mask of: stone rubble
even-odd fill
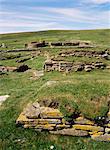
[[[48,105],[47,103],[46,106],[43,106],[43,104],[36,102],[32,103],[34,104],[28,104],[28,105],[19,116],[17,120],[16,119],[16,124],[25,128],[33,128],[36,130],[41,131],[46,130],[50,132],[52,134],[57,134],[75,136],[83,136],[90,137],[94,140],[103,141],[109,141],[110,143],[110,120],[109,115],[110,117],[110,110],[107,115],[108,116],[106,124],[102,126],[97,125],[95,122],[83,117],[81,114],[77,118],[73,118],[74,121],[73,122],[72,126],[66,121],[63,115],[57,108],[47,107]]]

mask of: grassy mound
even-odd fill
[[[64,115],[64,116],[68,116],[72,115],[75,111],[80,112],[86,117],[92,119],[96,118],[98,116],[105,116],[108,110],[107,101],[107,97],[109,94],[110,89],[110,85],[108,83],[93,81],[95,82],[86,81],[88,82],[83,81],[82,82],[76,83],[62,83],[60,82],[59,84],[49,87],[44,88],[38,93],[38,97],[39,101],[45,100],[48,104],[48,102],[50,99],[59,103],[58,107],[62,112]]]

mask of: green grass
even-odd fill
[[[0,149],[3,150],[49,150],[51,145],[54,145],[55,149],[58,150],[104,150],[109,149],[110,143],[92,141],[90,138],[82,138],[56,135],[52,135],[47,132],[43,132],[39,133],[31,129],[25,129],[18,127],[16,127],[15,122],[17,118],[23,109],[29,102],[33,102],[39,99],[48,98],[57,99],[60,103],[60,109],[67,118],[68,111],[63,106],[69,104],[72,108],[76,109],[81,112],[87,117],[92,119],[99,115],[104,116],[108,110],[106,97],[110,91],[110,70],[104,69],[106,70],[95,70],[90,72],[90,73],[82,71],[83,72],[73,72],[68,74],[57,72],[47,72],[44,76],[37,80],[31,80],[32,73],[30,72],[19,73],[13,72],[9,72],[8,75],[0,75],[0,95],[10,94],[10,96],[3,104],[0,108]],[[50,31],[36,32],[26,33],[8,34],[0,35],[0,41],[8,44],[8,49],[17,48],[23,48],[25,43],[32,41],[42,40],[51,41],[67,41],[75,39],[89,40],[99,45],[99,47],[91,50],[102,50],[110,46],[109,39],[109,34],[110,30],[94,30],[92,31],[89,30],[85,31]],[[36,56],[36,57],[25,62],[27,65],[33,69],[40,70],[43,68],[43,65],[46,58],[42,55],[47,52],[52,56],[54,56],[63,50],[66,50],[66,48],[51,48],[47,47],[41,49],[41,56]],[[21,65],[16,62],[17,58],[13,59],[0,61],[0,65],[7,66],[16,66]],[[78,61],[97,61],[96,59],[80,58],[74,58],[65,58],[65,60]],[[43,85],[49,80],[54,81],[58,82],[54,85],[44,87]],[[31,56],[32,52],[20,52],[24,57],[18,59],[26,58]],[[11,55],[15,56],[20,54],[19,53],[14,53],[7,54],[3,53],[5,55]],[[101,59],[105,63],[110,64],[110,60],[106,61]],[[71,50],[68,47],[67,50]]]
[[[8,49],[13,48],[24,48],[24,44],[28,42],[35,41],[40,41],[44,40],[49,41],[62,41],[79,40],[88,40],[92,41],[92,42],[102,46],[103,47],[110,46],[110,40],[109,42],[110,36],[110,31],[109,29],[106,29],[102,30],[81,30],[83,31],[76,30],[78,31],[73,30],[65,31],[66,30],[62,30],[56,31],[58,30],[50,31],[52,30],[47,31],[37,32],[19,33],[11,34],[1,34],[0,37],[1,43],[6,43],[8,47]]]
[[[110,88],[109,83],[104,83],[104,81],[100,82],[95,81],[91,81],[88,79],[83,79],[83,81],[77,82],[74,83],[74,79],[70,81],[72,82],[71,83],[69,82],[66,83],[59,81],[59,84],[55,85],[51,87],[46,87],[42,88],[38,95],[38,99],[42,100],[43,99],[53,99],[57,100],[60,104],[60,108],[62,111],[62,106],[65,106],[67,103],[73,110],[77,105],[77,109],[86,117],[92,119],[96,118],[98,116],[105,116],[108,110],[107,102],[107,98],[106,98],[109,94]],[[69,112],[63,110],[65,117]],[[66,101],[65,99],[66,97]],[[105,111],[102,111],[103,110]]]
[[[10,98],[6,101],[4,103],[1,108],[0,115],[1,120],[0,124],[1,128],[0,129],[1,147],[3,150],[7,149],[11,150],[16,149],[20,149],[27,150],[31,148],[32,150],[36,150],[36,148],[39,150],[44,149],[48,150],[51,145],[55,146],[57,150],[62,150],[62,145],[64,149],[71,149],[69,150],[76,149],[89,149],[93,150],[98,149],[104,149],[109,148],[110,144],[109,143],[107,144],[103,142],[96,142],[89,139],[72,137],[55,136],[44,132],[40,133],[34,131],[34,130],[19,128],[15,126],[15,122],[19,114],[22,110],[27,104],[27,103],[31,101],[34,102],[39,97],[39,93],[41,95],[48,95],[46,92],[51,93],[55,92],[55,94],[60,93],[61,96],[63,92],[64,92],[69,90],[71,93],[75,93],[77,98],[78,95],[79,97],[78,92],[81,93],[85,89],[87,89],[91,94],[90,88],[86,83],[86,86],[82,87],[85,83],[81,83],[82,79],[87,79],[86,81],[91,79],[94,74],[94,78],[93,80],[98,80],[101,75],[103,75],[102,82],[107,80],[107,86],[109,81],[110,84],[109,75],[105,76],[107,72],[100,72],[99,70],[99,72],[89,73],[85,76],[85,73],[82,73],[81,75],[77,73],[66,76],[61,77],[62,75],[63,74],[57,72],[49,73],[48,73],[43,77],[39,80],[33,81],[34,80],[29,80],[30,74],[26,73],[22,74],[23,73],[16,74],[18,73],[10,73],[8,76],[4,75],[0,80],[1,85],[0,87],[0,91],[1,91],[0,95],[5,94],[9,94]],[[40,93],[38,92],[40,87],[49,80],[60,80],[62,77],[62,82],[66,79],[70,81],[72,80],[75,83],[68,86],[62,86],[62,84],[56,89],[56,91],[54,87],[50,88],[42,89]],[[106,95],[108,90],[106,84],[101,84],[101,87],[95,91],[95,89],[91,90],[93,94],[97,93],[101,95],[99,96]],[[21,139],[21,142],[17,142],[17,139]],[[75,91],[78,87],[80,89],[75,92]],[[95,73],[98,75],[96,76],[95,77]],[[89,94],[85,93],[83,93],[87,95]],[[83,98],[87,98],[85,97],[83,96]],[[96,86],[99,87],[99,85]],[[44,93],[45,90],[45,94]]]

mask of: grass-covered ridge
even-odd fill
[[[60,103],[60,109],[65,105],[67,104],[73,109],[77,108],[84,116],[88,118],[93,119],[99,116],[105,116],[108,110],[107,101],[107,96],[109,95],[110,87],[109,83],[99,82],[91,82],[87,80],[85,81],[73,83],[60,83],[55,86],[56,85],[49,87],[43,88],[38,94],[38,99],[54,99]],[[69,112],[68,111],[67,113],[65,109],[64,115],[66,116]],[[66,97],[66,101],[65,99]]]

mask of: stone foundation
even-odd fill
[[[76,46],[80,48],[91,48],[95,46],[89,41],[73,40],[75,41],[70,42],[72,41],[66,42],[58,42],[60,41],[54,42],[48,42],[44,41],[40,42],[34,41],[36,42],[32,42],[25,44],[25,48],[29,48],[29,49],[33,48],[44,47],[48,46],[52,47],[55,46],[53,47],[62,46],[66,46],[64,47],[69,46]]]
[[[89,72],[94,69],[103,69],[107,66],[103,63],[101,62],[90,63],[86,63],[78,62],[76,63],[63,61],[59,61],[47,60],[46,62],[45,60],[44,69],[44,70],[48,72],[51,71],[55,70],[58,71],[63,72],[78,71],[83,71],[83,70],[87,72]]]
[[[108,59],[108,58],[110,55],[108,51],[94,51],[80,50],[74,50],[72,51],[60,52],[59,55],[63,57],[68,57],[66,56],[70,57],[68,56],[81,57],[87,57],[92,58],[90,57],[103,58]]]
[[[72,124],[66,121],[64,118],[63,114],[57,109],[52,108],[48,107],[40,106],[40,104],[36,102],[37,103],[29,104],[28,105],[19,116],[17,120],[16,119],[16,124],[25,128],[32,128],[39,131],[47,130],[48,131],[52,134],[57,134],[74,136],[78,136],[82,137],[83,136],[90,137],[94,140],[105,141],[109,141],[110,143],[110,112],[108,112],[107,117],[107,122],[106,124],[102,126],[98,126],[95,122],[83,117],[81,114],[78,118],[73,118],[73,120]]]
[[[16,67],[3,66],[0,66],[0,72],[12,72],[16,70],[18,68]]]

